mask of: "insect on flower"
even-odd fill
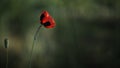
[[[52,28],[56,26],[54,25],[56,25],[54,20],[47,11],[43,11],[40,16],[40,22],[43,26],[44,24],[44,27],[48,28]]]

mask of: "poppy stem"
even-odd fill
[[[34,36],[34,38],[31,51],[29,64],[29,68],[31,68],[31,64],[33,52],[34,46],[36,39],[38,33],[42,25],[40,25],[37,30]]]
[[[8,68],[8,51],[9,45],[9,41],[6,37],[4,40],[4,46],[6,49],[6,68]]]
[[[42,26],[43,25],[40,25],[37,30],[34,36],[34,40],[36,40],[36,37],[39,31]]]
[[[8,49],[7,47],[6,54],[6,68],[8,68]]]
[[[32,58],[33,53],[34,45],[35,40],[33,40],[32,48],[31,51],[29,64],[29,68],[31,68],[31,64]]]

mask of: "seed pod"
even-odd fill
[[[6,37],[4,40],[4,47],[7,48],[9,47],[9,41]]]

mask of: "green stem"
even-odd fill
[[[39,31],[42,26],[43,25],[40,25],[37,30],[34,36],[34,40],[36,40],[37,35]]]
[[[6,68],[8,68],[8,51],[9,45],[9,41],[6,37],[4,40],[4,46],[6,50]]]
[[[40,25],[37,30],[34,36],[34,38],[31,51],[29,64],[29,68],[31,68],[31,64],[33,52],[34,48],[34,44],[36,40],[37,35],[42,25]]]
[[[31,51],[29,64],[29,68],[31,68],[31,64],[32,58],[33,53],[34,45],[35,40],[33,40],[32,48]]]
[[[6,50],[6,68],[8,68],[8,47]]]

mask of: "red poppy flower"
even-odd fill
[[[43,26],[44,24],[44,27],[48,28],[52,28],[56,26],[54,25],[56,25],[54,20],[49,14],[47,11],[43,11],[40,16],[40,22]]]

